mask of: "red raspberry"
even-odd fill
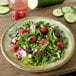
[[[19,13],[16,11],[14,11],[14,15],[13,13],[12,17],[14,20],[18,20],[19,18]]]
[[[36,37],[32,36],[30,37],[30,41],[28,42],[32,43],[36,42]]]
[[[48,40],[43,40],[39,42],[40,46],[45,44],[43,43],[46,43],[47,41]]]
[[[22,34],[26,33],[26,30],[22,29],[19,29],[18,34]]]
[[[42,54],[42,51],[40,50],[36,52],[36,55],[38,55]]]
[[[36,27],[37,28],[39,28],[41,24],[39,22]]]
[[[25,17],[26,15],[27,14],[23,11],[19,11],[21,12],[19,14],[21,18]]]
[[[11,44],[15,44],[17,40],[16,39],[18,38],[14,37],[12,38],[11,38],[10,42]]]
[[[46,27],[42,27],[41,30],[42,33],[45,34],[47,33],[47,28]]]
[[[14,11],[14,15],[15,14],[19,15],[19,12],[18,11]]]
[[[63,47],[63,43],[61,42],[57,42],[56,45],[57,46],[62,49]]]
[[[16,52],[18,50],[18,46],[14,44],[11,46],[11,50],[14,52]]]

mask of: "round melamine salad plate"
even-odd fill
[[[28,18],[24,18],[26,19],[22,21],[19,21],[8,28],[4,34],[2,38],[1,50],[5,58],[13,65],[18,68],[26,71],[35,72],[41,72],[53,70],[57,68],[58,68],[64,64],[70,59],[73,54],[74,50],[74,44],[75,46],[74,39],[74,38],[71,32],[65,25],[58,21],[45,17],[32,17]],[[15,39],[10,42],[11,39],[13,39],[14,37]],[[10,36],[11,36],[13,37],[10,38]],[[19,55],[22,54],[24,55]],[[27,29],[28,27],[28,31]],[[18,40],[15,40],[16,39]],[[33,52],[30,52],[31,51]]]

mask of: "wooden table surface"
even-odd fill
[[[0,76],[52,76],[50,75],[54,76],[63,74],[71,72],[76,71],[76,49],[72,57],[69,62],[64,65],[61,67],[55,70],[47,72],[39,73],[33,73],[24,71],[17,68],[10,64],[4,57],[1,52],[0,50]],[[34,10],[30,10],[26,12],[27,14],[26,18],[27,17],[36,16],[43,16],[55,19],[61,22],[71,30],[75,38],[75,42],[76,40],[76,23],[74,24],[69,24],[65,22],[63,18],[56,18],[52,16],[52,11],[53,9],[59,7],[57,8],[64,6],[69,5],[67,6],[72,5],[76,5],[76,3],[74,2],[70,3],[64,4],[66,3],[59,5],[54,6],[43,8],[42,8]],[[6,29],[10,26],[12,26],[10,25],[16,22],[12,20],[12,12],[6,15],[0,16],[0,42],[1,40],[2,35],[5,30]],[[22,20],[24,20],[23,18]],[[76,48],[76,45],[75,46]]]

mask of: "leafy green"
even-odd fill
[[[39,23],[44,24],[44,21],[40,21]]]
[[[45,51],[45,50],[47,47],[49,43],[50,42],[45,42],[47,43],[43,43],[45,44],[41,46],[41,50],[44,51]]]
[[[24,56],[21,60],[22,63],[27,65],[33,61],[27,56],[25,58]]]
[[[17,37],[16,36],[16,34],[9,34],[9,38]]]
[[[39,22],[41,25],[41,27],[36,29],[35,33],[29,33],[27,32],[23,34],[18,34],[17,32],[19,31],[17,30],[22,29],[29,28],[30,30],[30,26],[28,22],[24,23],[24,25],[23,26],[18,28],[19,27],[16,27],[16,31],[15,32],[17,33],[14,34],[9,34],[10,39],[11,38],[16,36],[17,38],[16,46],[17,44],[19,47],[20,48],[25,49],[25,50],[30,48],[32,51],[32,58],[29,58],[29,54],[28,52],[26,57],[22,57],[21,62],[26,65],[30,64],[36,66],[45,65],[47,63],[57,61],[57,60],[63,58],[64,56],[65,51],[63,51],[67,48],[68,44],[68,41],[64,33],[59,27],[60,26],[54,26],[54,28],[49,27],[50,25],[50,23],[45,23],[44,21],[40,21],[34,24],[37,25]],[[54,31],[55,29],[59,31],[62,36],[59,40],[56,36],[55,37]],[[41,28],[42,27],[46,27],[48,30],[46,34],[42,34],[40,30]],[[36,37],[37,41],[33,43],[30,43],[29,41],[31,36],[32,36]],[[56,42],[62,42],[63,43],[63,47],[61,50],[60,48],[56,46]],[[47,40],[46,44],[45,42],[44,45],[40,46],[40,41],[42,40]],[[36,55],[36,51],[35,50],[39,51],[40,49],[42,52],[43,53]],[[60,57],[59,59],[57,53],[58,55],[59,53]]]
[[[23,26],[23,27],[28,28],[30,27],[29,23],[25,23]]]
[[[12,38],[12,34],[9,34],[9,37]]]
[[[48,60],[47,56],[44,56],[42,60],[42,65],[44,65]]]

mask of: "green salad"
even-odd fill
[[[49,23],[47,23],[43,21],[36,22],[28,21],[29,22],[25,22],[22,26],[18,28],[17,26],[15,33],[16,34],[9,34],[10,43],[11,47],[11,51],[15,53],[16,53],[17,60],[21,61],[22,64],[27,65],[38,66],[45,65],[45,64],[54,62],[58,60],[59,60],[64,57],[65,50],[68,46],[68,40],[65,35],[64,32],[65,31],[62,31],[59,27],[59,26],[52,25]]]

